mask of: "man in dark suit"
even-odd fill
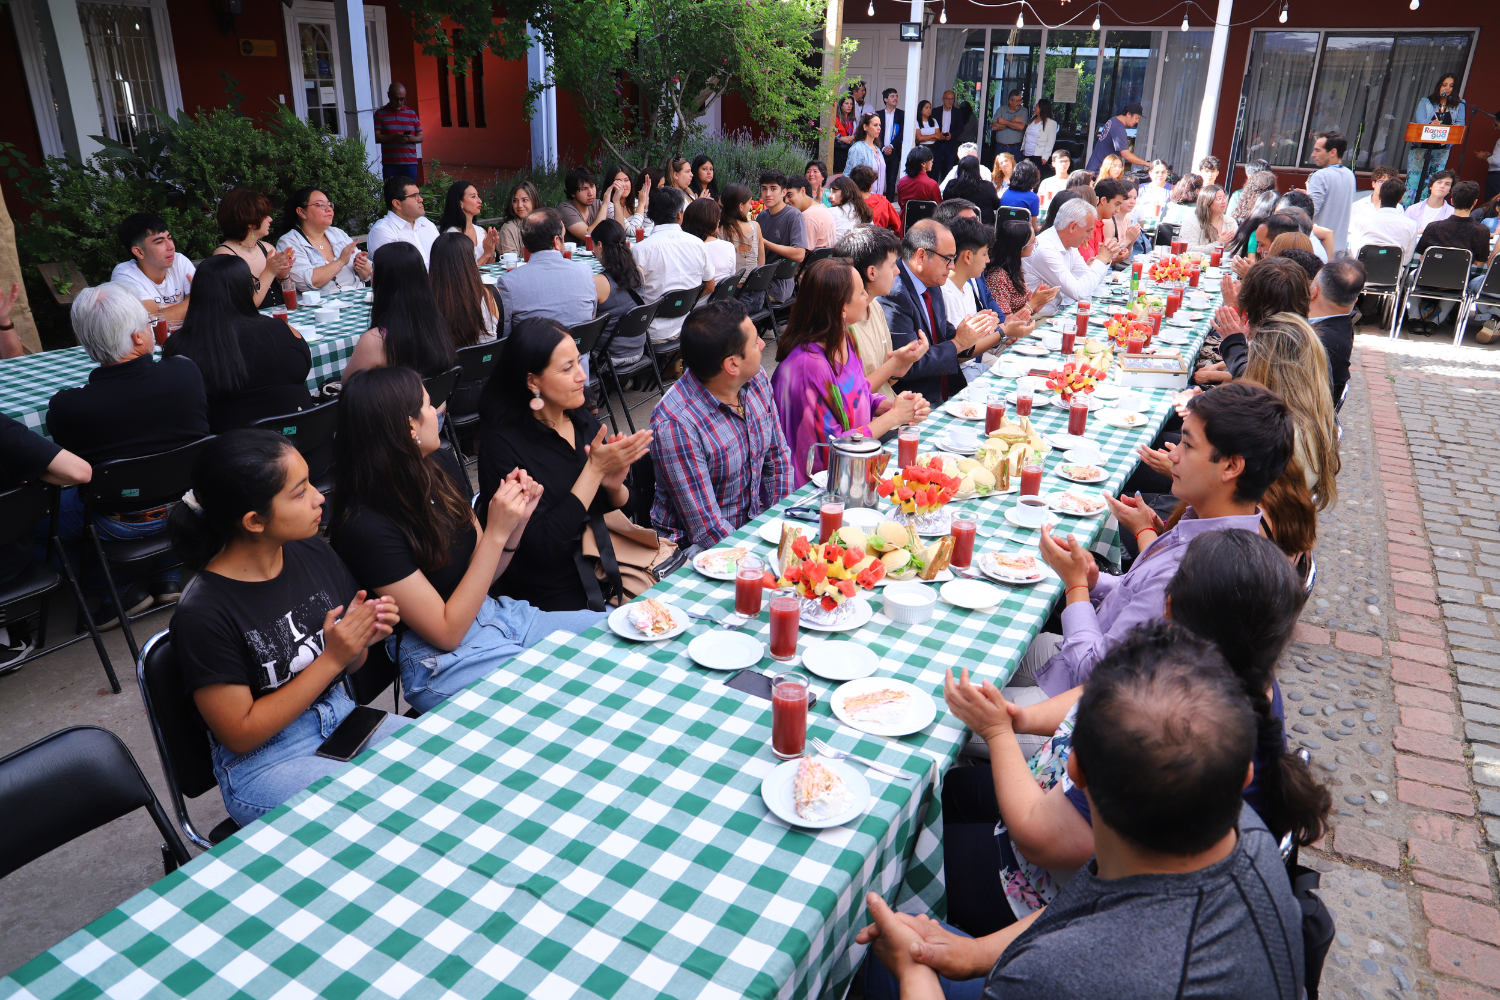
[[[895,201],[895,190],[900,171],[900,153],[904,137],[904,111],[897,107],[899,95],[895,88],[886,88],[882,94],[884,105],[880,113],[882,121],[881,136],[883,140],[882,152],[886,169],[886,185],[883,193],[888,200]]]
[[[948,322],[941,291],[950,274],[956,254],[954,237],[948,228],[930,219],[916,222],[903,237],[896,281],[890,293],[879,300],[890,330],[892,347],[898,349],[916,339],[919,332],[927,337],[930,348],[893,387],[898,391],[920,392],[934,407],[967,384],[959,369],[960,361],[998,342],[1000,317],[989,311],[976,312],[955,327]]]
[[[956,96],[954,90],[948,90],[943,93],[941,104],[933,114],[941,134],[940,139],[932,145],[935,160],[932,176],[942,179],[958,163],[957,150],[970,115],[967,105],[955,106]]]
[[[1354,333],[1352,316],[1355,303],[1363,290],[1365,282],[1364,268],[1357,260],[1350,258],[1336,258],[1321,267],[1311,285],[1308,318],[1323,344],[1329,360],[1332,396],[1337,405],[1348,383]]]

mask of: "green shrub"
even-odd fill
[[[137,151],[111,141],[85,163],[54,156],[16,179],[33,211],[27,219],[17,219],[17,243],[29,294],[45,347],[66,346],[74,342],[65,309],[56,307],[35,268],[42,263],[73,260],[93,285],[107,280],[114,265],[128,256],[115,237],[119,221],[136,211],[156,212],[168,222],[178,252],[196,260],[210,254],[221,241],[214,213],[221,195],[239,186],[264,191],[278,208],[292,192],[311,183],[319,186],[335,205],[335,224],[352,233],[363,233],[380,214],[380,180],[367,170],[364,142],[317,130],[280,105],[265,127],[227,108],[174,117],[158,111],[160,127],[140,137]],[[279,219],[270,236],[272,243],[280,236]]]

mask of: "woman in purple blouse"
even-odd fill
[[[778,344],[778,365],[772,378],[779,420],[791,449],[793,488],[807,483],[807,457],[810,446],[853,432],[876,438],[902,425],[924,420],[930,408],[918,393],[903,392],[893,399],[873,394],[848,328],[866,318],[871,302],[851,262],[835,256],[816,262],[803,273],[787,324]],[[903,365],[891,375],[899,378],[919,356],[923,343],[913,342],[910,360],[898,351],[889,359]],[[827,467],[823,453],[814,458],[813,471]]]

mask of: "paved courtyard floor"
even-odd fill
[[[1492,856],[1500,843],[1500,344],[1451,348],[1442,337],[1390,340],[1375,332],[1358,338],[1350,396],[1340,416],[1344,430],[1338,504],[1320,518],[1317,587],[1280,673],[1293,743],[1304,746],[1335,798],[1334,828],[1317,850],[1304,852],[1304,862],[1323,871],[1323,894],[1336,914],[1339,932],[1323,977],[1323,996],[1344,1000],[1421,996],[1455,1000],[1500,999],[1500,921]],[[0,973],[7,972],[161,877],[159,838],[144,812],[116,821],[0,881]],[[166,792],[122,635],[105,636],[124,690],[111,695],[90,644],[81,643],[0,678],[0,755],[69,724],[102,724],[122,737],[161,796]],[[202,830],[225,816],[213,791],[189,805]],[[165,612],[136,624],[141,640],[167,626]],[[53,627],[73,621],[70,601],[62,600]]]

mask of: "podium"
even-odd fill
[[[1407,125],[1404,140],[1409,143],[1458,145],[1463,142],[1466,132],[1466,125],[1423,124],[1412,122]]]

